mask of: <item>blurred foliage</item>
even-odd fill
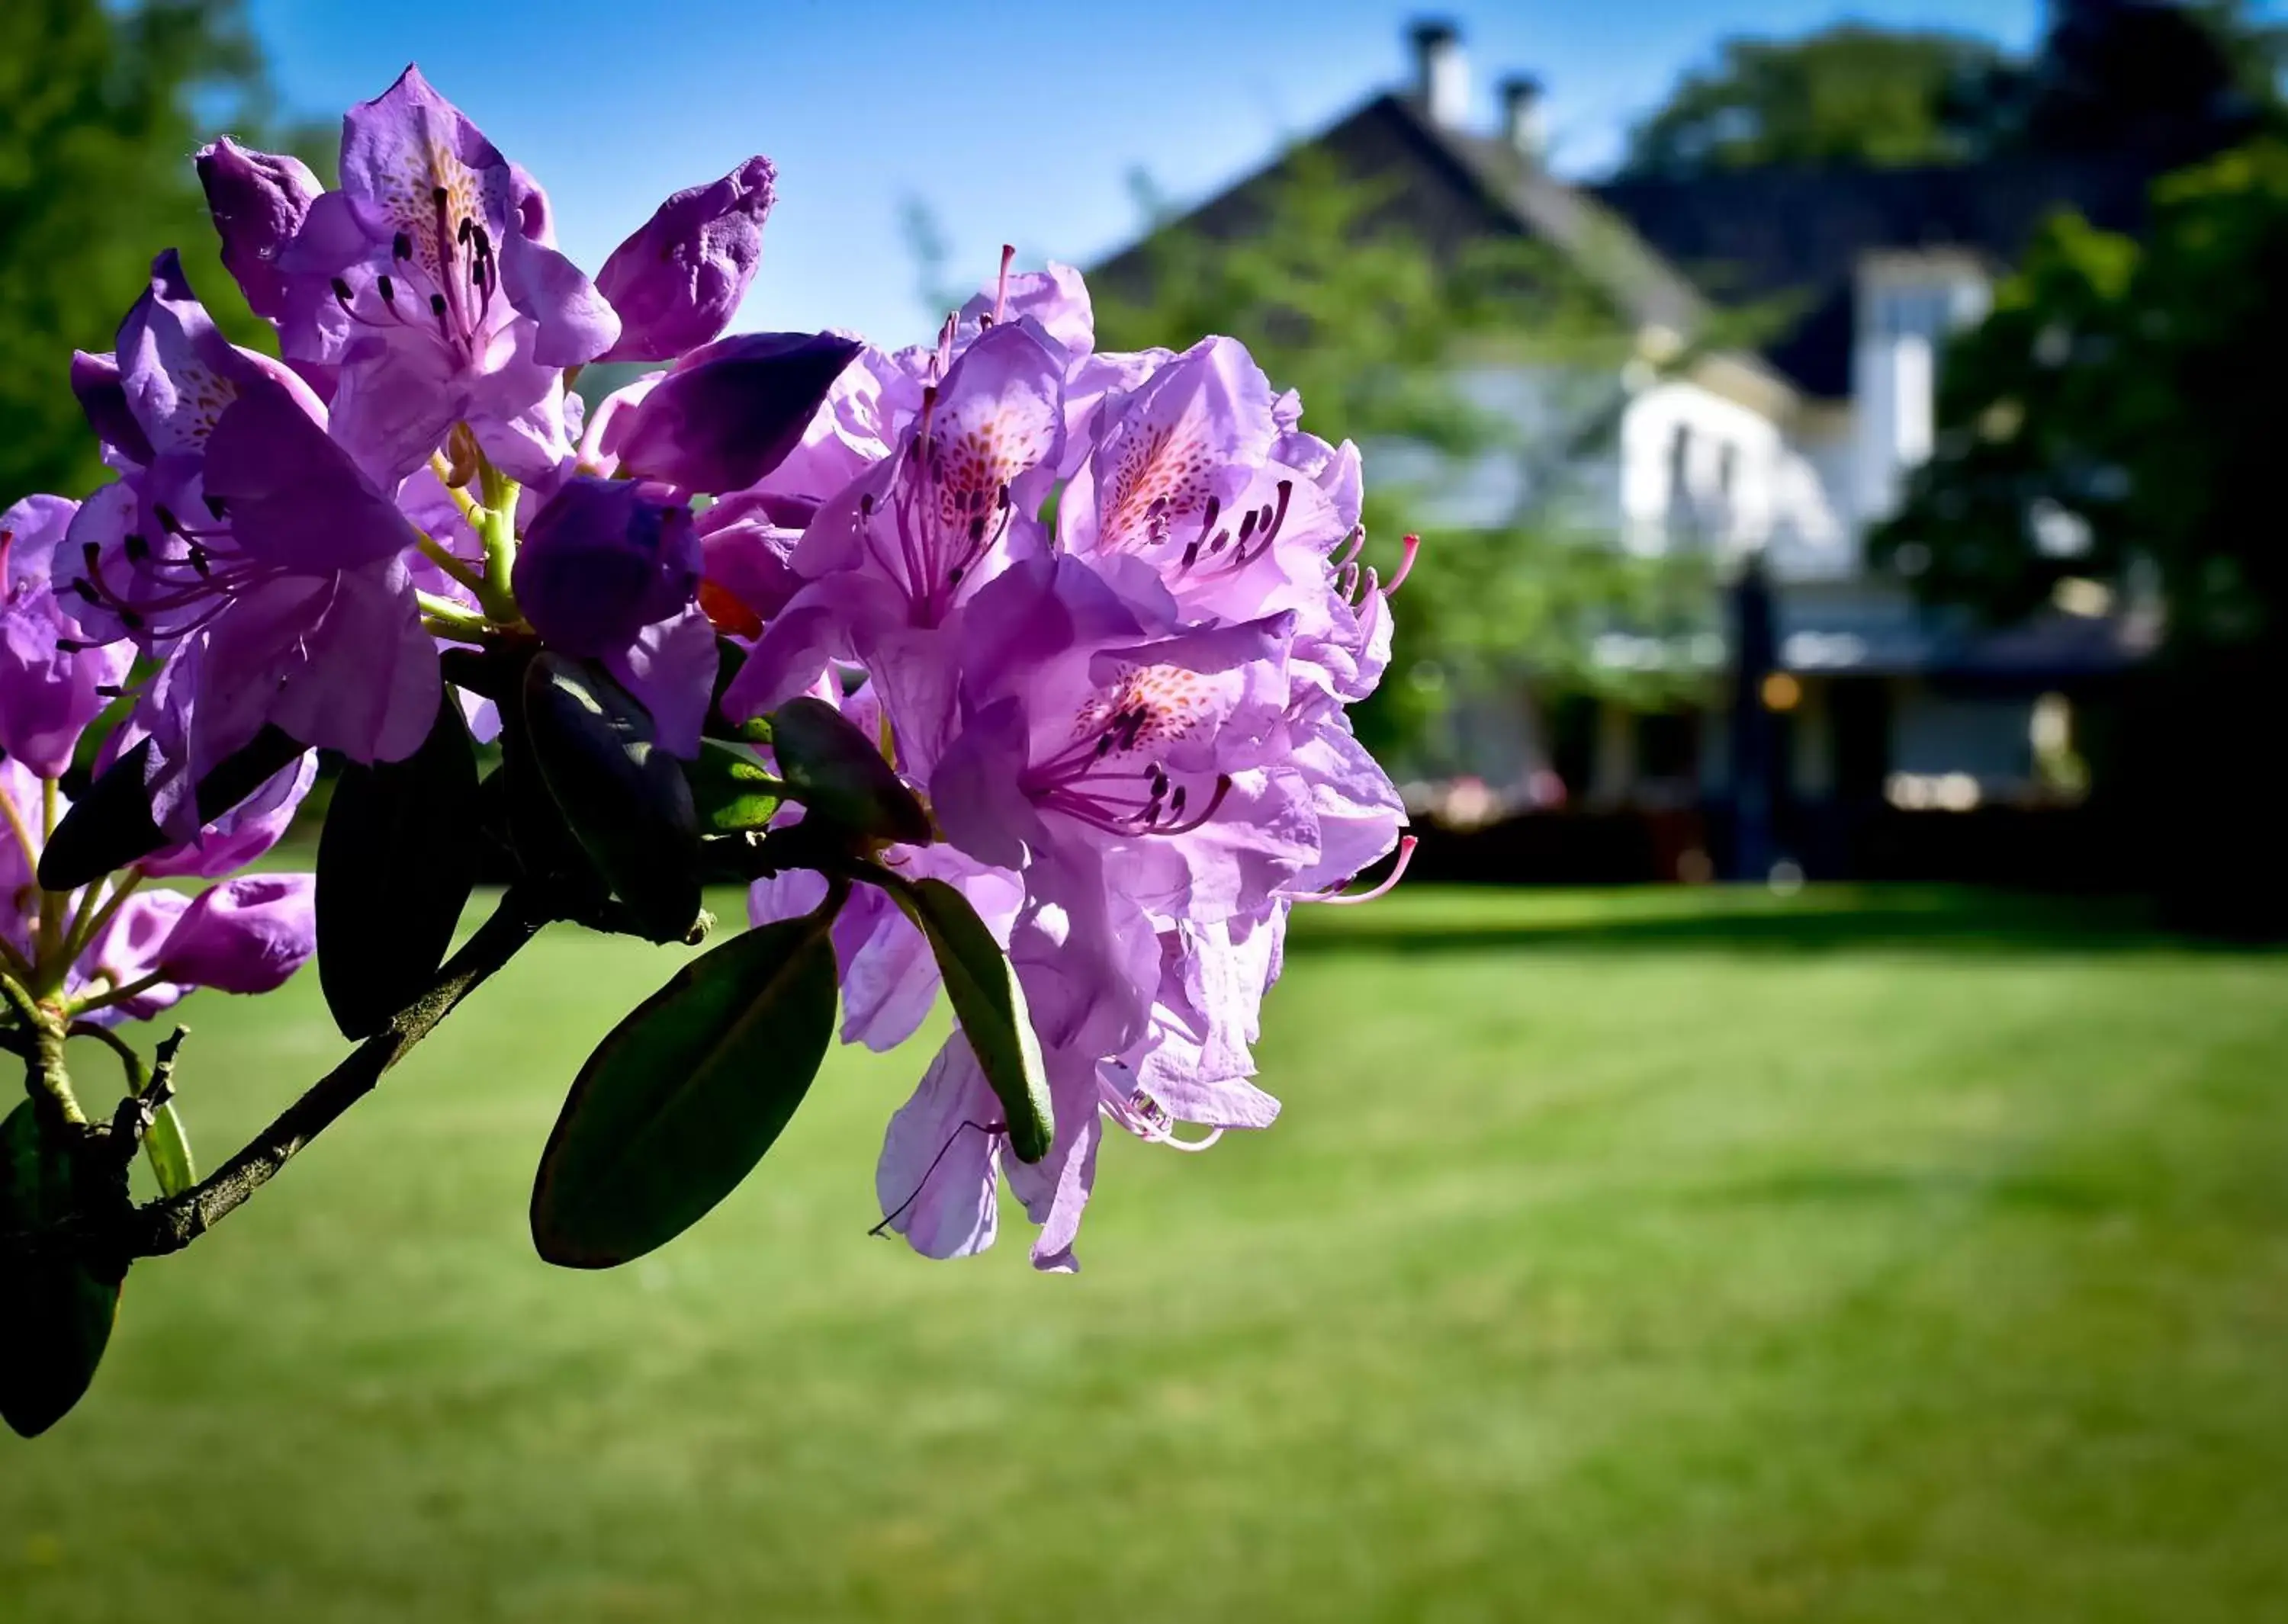
[[[167,246],[179,247],[193,284],[226,329],[242,344],[266,341],[268,329],[248,313],[221,265],[190,156],[212,131],[228,128],[250,141],[281,139],[260,57],[238,0],[148,0],[122,6],[96,0],[7,0],[0,5],[0,506],[36,489],[80,495],[102,478],[102,466],[66,381],[71,349],[109,350],[118,321],[146,285],[152,256]],[[287,131],[288,144],[306,150],[308,136]]]
[[[2043,228],[1983,323],[1954,341],[1942,368],[1936,454],[1912,477],[1903,510],[1870,539],[1871,558],[1909,574],[1932,598],[1972,603],[1997,617],[2018,616],[2048,599],[2068,576],[2133,586],[2141,570],[2156,580],[2178,654],[2222,653],[2288,643],[2288,552],[2279,545],[2278,380],[2288,368],[2288,311],[2277,291],[2288,282],[2288,146],[2268,138],[2165,179],[2155,189],[2150,226],[2141,244],[2064,214]]]
[[[1720,42],[1714,67],[1685,75],[1663,107],[1632,131],[1624,171],[1634,175],[1671,175],[1779,162],[1846,162],[1898,165],[1958,161],[1969,155],[1976,131],[1965,126],[1964,106],[2006,64],[2002,52],[1984,38],[1933,31],[1896,31],[1846,22],[1791,41],[1736,37]]]
[[[2031,58],[2012,59],[1982,37],[1934,31],[1896,31],[1848,21],[1791,40],[1734,37],[1720,43],[1713,67],[1685,75],[1664,105],[1633,131],[1623,171],[1633,176],[1680,175],[1777,162],[1903,165],[1966,162],[2010,153],[2147,152],[2173,162],[2251,136],[2276,110],[2285,35],[2244,0],[2056,0],[2042,44]]]
[[[2092,749],[2096,789],[2133,809],[2140,842],[2160,854],[2164,890],[2181,922],[2240,934],[2276,934],[2288,928],[2288,851],[2278,842],[2276,781],[2261,730],[2288,705],[2288,551],[2281,547],[2277,390],[2288,355],[2288,145],[2267,138],[2161,181],[2142,242],[2101,232],[2069,215],[2045,228],[1985,321],[1950,345],[1942,372],[1939,441],[1898,516],[1870,538],[1871,559],[1909,576],[1924,596],[2011,617],[2100,582],[2132,606],[2149,602],[2164,615],[2163,658],[2126,689]]]
[[[1656,703],[1674,678],[1601,668],[1591,656],[1592,638],[1617,623],[1652,631],[1701,621],[1708,606],[1704,562],[1635,558],[1616,547],[1610,514],[1611,442],[1635,340],[1581,265],[1521,238],[1482,240],[1443,257],[1393,212],[1394,185],[1350,176],[1323,151],[1299,147],[1244,195],[1241,215],[1207,227],[1184,224],[1139,184],[1152,226],[1139,249],[1093,278],[1099,342],[1110,350],[1182,345],[1201,333],[1227,334],[1245,343],[1277,387],[1300,392],[1305,428],[1333,442],[1354,439],[1366,451],[1365,560],[1387,576],[1409,531],[1424,536],[1421,560],[1397,600],[1400,630],[1391,677],[1358,715],[1362,738],[1387,758],[1419,771],[1446,767],[1439,719],[1458,696],[1529,684],[1539,697],[1613,692]],[[1534,397],[1523,414],[1506,393],[1521,386]]]

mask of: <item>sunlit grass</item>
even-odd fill
[[[2288,958],[2215,953],[2141,932],[2131,919],[1930,894],[1418,893],[1307,920],[1268,1013],[1260,1058],[1287,1119],[1195,1158],[1113,1145],[1071,1280],[1032,1277],[1014,1231],[983,1261],[933,1266],[866,1232],[879,1128],[925,1058],[840,1055],[760,1174],[700,1228],[651,1259],[605,1276],[549,1270],[523,1234],[530,1170],[564,1086],[594,1038],[670,965],[649,948],[552,933],[276,1183],[187,1256],[138,1269],[110,1359],[83,1407],[37,1444],[0,1438],[0,1620],[1092,1619],[2253,1619],[2278,1607],[2288,1578]],[[233,1145],[341,1050],[307,975],[278,999],[195,1003],[186,1096],[202,1150]]]

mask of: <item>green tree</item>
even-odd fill
[[[247,313],[220,264],[189,156],[210,131],[228,126],[254,139],[270,121],[261,59],[236,0],[154,0],[122,6],[94,0],[9,0],[0,6],[0,505],[35,489],[80,495],[101,478],[102,468],[66,383],[70,349],[108,350],[118,320],[143,287],[155,247],[179,246],[195,286],[234,338],[255,343],[266,330]]]
[[[2166,164],[2204,156],[2251,136],[2278,116],[2284,32],[2240,0],[2054,0],[2041,45],[2030,58],[2013,58],[1978,36],[1844,23],[1792,39],[1736,37],[1720,43],[1713,66],[1685,75],[1664,105],[1633,129],[1622,170],[1630,176],[1674,176],[1775,163],[1895,166],[1967,162],[2011,153],[2137,152]]]
[[[1397,658],[1382,690],[1358,715],[1369,746],[1416,771],[1452,767],[1440,725],[1456,696],[1501,686],[1548,700],[1588,691],[1658,700],[1666,679],[1612,672],[1592,657],[1594,635],[1614,626],[1671,630],[1706,612],[1705,573],[1696,564],[1633,558],[1617,549],[1608,505],[1585,479],[1609,451],[1633,335],[1579,267],[1521,239],[1487,240],[1448,259],[1392,219],[1390,185],[1349,175],[1316,150],[1297,147],[1245,199],[1243,216],[1210,232],[1178,224],[1146,193],[1153,226],[1137,250],[1093,279],[1100,344],[1121,350],[1180,343],[1184,334],[1225,333],[1244,341],[1277,387],[1300,392],[1306,428],[1331,440],[1355,440],[1367,451],[1366,560],[1388,575],[1406,533],[1423,535],[1422,561],[1402,588]],[[1503,381],[1529,388],[1533,409],[1521,416]],[[1457,503],[1451,493],[1474,487],[1481,498]]]
[[[1720,44],[1714,66],[1686,75],[1663,107],[1631,131],[1623,172],[1634,176],[1674,175],[1774,163],[1854,163],[1890,166],[1958,162],[1974,155],[1983,141],[1979,107],[1988,88],[2006,67],[1999,49],[1974,36],[1933,31],[1897,31],[1847,22],[1791,41],[1735,36]]]
[[[1942,368],[1936,453],[1911,480],[1902,512],[1871,538],[1871,558],[1909,577],[1927,597],[2014,618],[2056,595],[2066,580],[2091,580],[2158,614],[2166,640],[2097,774],[2137,814],[2175,886],[2204,911],[2268,909],[2276,930],[2288,883],[2269,810],[2270,746],[2250,725],[2270,728],[2288,701],[2288,548],[2283,548],[2276,381],[2288,370],[2288,312],[2276,293],[2288,281],[2288,146],[2266,139],[2159,182],[2142,242],[2096,231],[2072,215],[2051,222],[1998,295],[1989,319],[1950,345]]]

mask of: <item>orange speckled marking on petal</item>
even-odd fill
[[[1122,729],[1120,750],[1136,750],[1183,739],[1211,716],[1214,707],[1214,693],[1208,678],[1196,671],[1165,665],[1124,668],[1111,685],[1091,695],[1076,711],[1074,738],[1084,739],[1102,732],[1124,716],[1141,714],[1132,733]]]

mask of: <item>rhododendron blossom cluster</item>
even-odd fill
[[[779,177],[763,157],[671,198],[590,277],[558,249],[546,193],[414,70],[345,118],[338,188],[292,158],[218,142],[196,159],[228,270],[277,337],[277,358],[230,343],[166,251],[105,353],[73,355],[68,377],[115,477],[83,501],[31,495],[0,517],[7,592],[0,653],[0,966],[8,985],[0,1041],[26,1057],[29,1089],[0,1170],[0,1267],[68,1322],[139,1257],[180,1247],[236,1205],[539,927],[555,919],[672,942],[705,937],[703,884],[744,883],[750,926],[691,962],[616,1027],[580,1074],[540,1164],[532,1221],[544,1256],[588,1267],[621,1262],[679,1232],[751,1170],[798,1102],[832,1034],[884,1050],[908,1042],[947,993],[955,1024],[889,1121],[875,1179],[885,1227],[939,1258],[990,1245],[1004,1181],[1032,1224],[1035,1264],[1068,1270],[1106,1130],[1188,1150],[1277,1115],[1250,1055],[1293,906],[1331,899],[1402,845],[1400,800],[1346,719],[1388,662],[1392,590],[1365,561],[1358,449],[1319,439],[1236,341],[1211,336],[1180,352],[1100,353],[1080,275],[1010,264],[925,345],[891,351],[841,332],[723,334],[755,273]],[[124,1044],[129,1094],[110,1121],[89,1121],[60,1059],[65,1041],[161,1011],[194,986],[262,992],[316,953],[329,1006],[360,1050],[215,1175],[194,1183],[173,1099],[174,1038],[154,1073]],[[0,1409],[33,1431],[76,1396],[83,1326],[44,1353],[0,1354]],[[325,753],[339,772],[312,877],[269,873],[225,880],[277,840]],[[456,923],[481,877],[506,884],[491,921],[449,958]],[[653,366],[588,408],[574,387],[587,365]],[[161,1171],[162,1200],[129,1206],[123,1168],[139,1145]]]

